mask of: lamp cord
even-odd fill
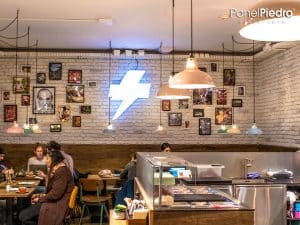
[[[253,60],[252,68],[253,72],[253,123],[257,122],[256,121],[255,111],[256,111],[255,105],[256,105],[255,87],[255,48],[254,50],[255,43],[253,39],[252,51],[253,55],[252,61]]]
[[[18,73],[18,67],[17,69],[18,65],[18,39],[19,23],[19,9],[17,10],[16,25],[16,49],[15,54],[16,58],[15,62],[16,66],[15,64],[15,71],[16,75],[15,78],[17,83]],[[15,105],[17,105],[16,102],[16,93],[17,87],[16,89],[16,84],[15,82],[14,89],[15,94],[14,99]]]
[[[222,53],[223,53],[222,55],[223,63],[222,61],[223,71],[224,74],[225,62],[225,52],[224,43],[222,43],[222,50],[223,48]],[[224,83],[223,81],[223,86],[222,91],[224,91]],[[225,121],[223,119],[222,124],[223,126]],[[224,109],[224,100],[223,102],[223,111]],[[226,97],[227,99],[227,96]]]
[[[175,0],[172,0],[172,76],[176,75],[175,74],[175,54],[174,56],[175,52],[174,39],[175,33],[174,35],[175,30],[174,32],[175,29],[174,16]]]
[[[29,48],[30,32],[30,27],[28,27],[28,31],[27,42],[27,53],[26,62],[28,68],[29,65]],[[29,85],[29,80],[28,69],[27,67],[26,74],[26,87],[27,85],[28,83]],[[28,117],[29,113],[28,115],[28,105],[27,103],[26,110],[26,123],[27,125],[29,121],[27,120],[29,120]]]
[[[160,53],[160,87],[162,87],[162,53]],[[159,116],[160,120],[160,124],[158,125],[161,125],[162,118],[161,117],[161,106],[162,104],[160,104],[160,112]],[[160,49],[162,46],[162,41],[160,44]],[[159,102],[161,103],[161,101]]]
[[[35,53],[36,51],[36,60],[35,58],[36,63],[35,67],[36,73],[37,76],[38,66],[38,40],[36,40]],[[33,114],[35,115],[35,119],[34,123],[37,122],[38,124],[37,118],[38,120],[37,116],[37,113]],[[34,100],[34,95],[32,99]]]
[[[235,77],[235,63],[234,59],[235,53],[234,38],[232,35],[232,63],[234,74]],[[234,107],[231,108],[233,108],[232,111],[232,122],[234,125]],[[234,98],[234,93],[235,95],[234,90],[235,84],[234,84],[232,89],[233,91],[233,100]]]
[[[191,40],[191,44],[190,42],[191,46],[189,47],[191,47],[190,51],[191,49],[191,57],[195,56],[194,55],[193,50],[193,0],[191,0],[191,19],[190,17],[191,23],[191,38],[190,36]]]
[[[109,50],[110,48],[109,57],[109,79],[108,90],[110,89],[111,77],[111,56],[112,52],[111,41],[109,41]],[[108,98],[108,120],[110,126],[111,123],[110,115],[111,113],[111,98],[112,97],[108,96],[109,100]]]

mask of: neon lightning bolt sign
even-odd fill
[[[122,101],[120,105],[112,119],[113,120],[117,119],[131,104],[133,104],[136,99],[141,98],[149,98],[149,95],[151,84],[139,83],[145,72],[146,71],[138,70],[129,70],[125,75],[122,80],[120,84],[117,85],[113,84],[110,85],[109,96],[113,100],[117,100]]]

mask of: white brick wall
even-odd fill
[[[6,134],[5,130],[12,123],[3,123],[3,118],[0,123],[0,143],[33,143],[37,141],[46,142],[53,139],[62,143],[103,144],[107,143],[114,144],[158,144],[166,141],[175,144],[254,144],[258,142],[258,137],[248,136],[244,134],[238,135],[220,135],[216,133],[220,126],[216,126],[214,117],[216,104],[216,95],[214,91],[212,106],[193,105],[189,99],[189,109],[178,109],[178,100],[171,101],[171,112],[183,112],[183,125],[185,120],[189,120],[192,128],[186,129],[182,127],[168,127],[168,112],[162,112],[162,122],[168,133],[158,134],[154,132],[159,123],[160,100],[155,98],[156,93],[159,87],[159,55],[150,55],[138,60],[138,69],[147,70],[142,81],[151,83],[150,99],[139,99],[118,119],[113,122],[116,129],[115,134],[104,134],[103,130],[108,122],[108,56],[104,54],[88,53],[81,54],[77,53],[39,53],[38,72],[46,72],[47,76],[46,84],[41,86],[56,86],[56,106],[65,103],[65,86],[67,82],[67,69],[81,69],[83,73],[83,80],[82,84],[86,85],[85,90],[85,104],[92,104],[92,114],[79,114],[79,104],[71,103],[72,115],[80,115],[82,119],[82,128],[73,128],[71,121],[62,123],[62,133],[49,133],[49,123],[57,122],[57,115],[37,115],[43,132],[42,134],[19,135]],[[236,84],[246,85],[246,95],[243,99],[243,108],[235,108],[235,121],[244,133],[252,121],[252,65],[249,57],[236,57]],[[5,53],[0,59],[0,90],[11,90],[11,101],[2,101],[1,105],[15,102],[12,93],[12,79],[15,69],[14,53]],[[218,88],[222,88],[223,77],[222,56],[212,56],[201,60],[200,67],[206,67]],[[136,60],[122,56],[113,59],[112,68],[112,82],[119,82],[129,69],[136,69]],[[259,110],[258,117],[262,117],[265,113],[263,107],[265,103],[262,97],[264,94],[267,99],[275,90],[278,96],[283,94],[276,88],[278,80],[281,76],[277,73],[272,75],[267,72],[269,76],[277,76],[277,79],[265,80],[266,76],[259,78],[258,86],[262,87],[262,82],[271,84],[274,88],[265,87],[260,94],[258,106]],[[212,118],[212,136],[199,136],[198,131],[198,117],[193,117],[193,108],[205,108],[205,117]],[[61,62],[63,67],[62,81],[48,81],[48,62]],[[167,81],[172,69],[172,58],[167,55],[163,55],[163,82]],[[266,135],[263,140],[264,143],[285,138],[286,133],[292,138],[299,133],[297,125],[293,123],[295,130],[282,133],[268,141],[270,137]],[[25,121],[26,107],[21,105],[19,93],[17,97],[18,109],[18,120],[21,125]],[[36,86],[35,69],[35,54],[31,54],[30,63],[34,69],[30,75],[31,86]],[[183,70],[185,63],[184,56],[176,56],[176,71]],[[268,115],[268,120],[258,119],[260,125],[265,128],[273,126]],[[232,87],[227,85],[227,106],[231,106],[232,92]],[[273,68],[272,61],[285,56],[285,54],[263,62],[269,70]],[[90,80],[98,82],[98,88],[88,88],[86,83]],[[216,62],[218,66],[218,72],[210,72],[210,62]],[[288,72],[282,68],[284,73],[291,76],[291,82],[283,85],[295,85],[292,78],[292,71],[299,73],[298,71],[292,70]],[[26,64],[25,54],[20,54],[19,64]],[[112,102],[112,116],[118,107],[117,102]],[[224,68],[231,68],[231,56],[227,60]],[[275,105],[275,102],[269,102],[277,109],[281,108],[284,102]],[[282,117],[281,122],[287,122],[285,115],[275,114]],[[291,67],[291,62],[286,59],[286,66]],[[32,110],[30,105],[29,111],[30,117],[33,117]],[[3,110],[0,110],[0,119],[3,117]],[[288,94],[295,93],[295,87]],[[265,73],[261,68],[259,73]],[[290,112],[291,116],[298,114]],[[286,79],[281,79],[282,83]]]

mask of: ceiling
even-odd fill
[[[113,49],[145,49],[154,50],[159,48],[161,41],[164,49],[170,49],[172,45],[172,0],[66,0],[0,0],[0,29],[9,23],[16,15],[17,9],[19,9],[20,27],[20,34],[26,33],[28,25],[31,29],[30,36],[32,43],[39,39],[39,48],[60,49],[107,49],[111,39]],[[228,13],[230,8],[247,9],[258,0],[248,0],[244,1],[238,0],[193,0],[193,7],[193,37],[194,51],[222,51],[222,41],[227,48],[231,48],[231,38],[232,34],[239,41],[249,41],[242,38],[238,33],[240,26],[240,20],[236,18],[223,19],[219,17]],[[188,51],[190,47],[190,0],[175,0],[175,51]],[[15,23],[9,30],[0,33],[0,35],[15,37],[16,29]],[[15,40],[6,40],[0,37],[0,48],[10,48],[3,40],[13,45]],[[23,38],[20,42],[21,46],[26,46],[27,39]],[[240,49],[246,47],[241,45],[235,47]]]

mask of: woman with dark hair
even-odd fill
[[[169,143],[163,143],[161,146],[161,152],[171,152],[172,151],[171,146]]]
[[[60,151],[47,151],[46,161],[48,168],[49,166],[49,171],[46,178],[46,193],[43,195],[33,195],[31,201],[32,205],[22,211],[19,216],[20,221],[25,225],[61,225],[66,215],[68,208],[68,204],[69,198],[74,186],[73,178],[69,170],[63,162],[64,158]]]

